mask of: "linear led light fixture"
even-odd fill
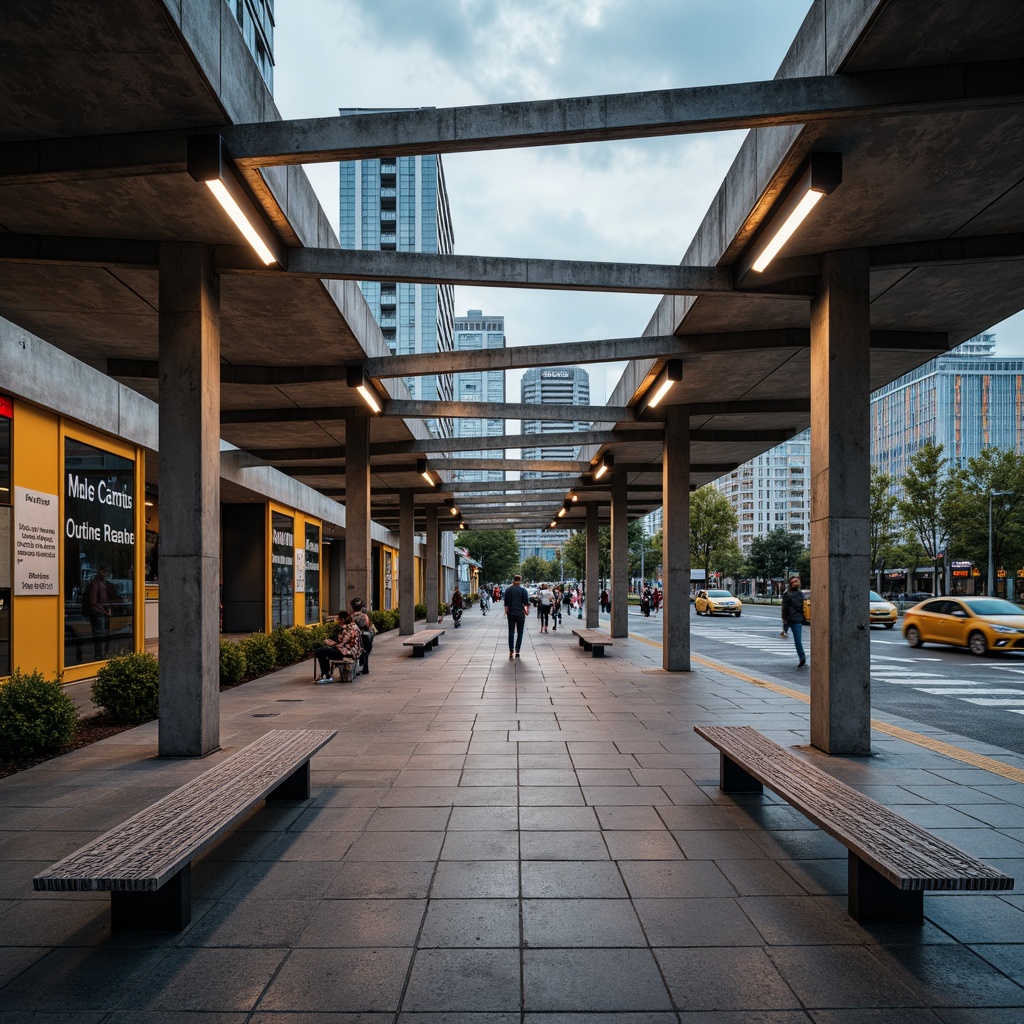
[[[784,201],[765,223],[749,256],[745,258],[741,266],[740,279],[750,270],[763,272],[822,197],[832,192],[842,182],[842,158],[840,153],[812,153],[800,170]]]
[[[206,185],[265,265],[282,262],[279,242],[266,224],[236,175],[232,162],[219,134],[189,136],[187,140],[187,170],[193,179]]]
[[[572,507],[572,503],[570,500],[566,499],[562,506],[557,513],[557,518],[563,518]]]
[[[459,510],[457,507],[453,498],[447,498],[444,503],[447,507],[451,515],[455,516],[459,514]]]
[[[358,391],[371,410],[376,414],[381,414],[382,407],[376,392],[362,365],[347,366],[346,377],[347,386]]]
[[[428,469],[427,464],[427,459],[421,457],[417,462],[416,470],[431,487],[436,487],[440,484],[440,479],[436,473],[432,470]]]
[[[674,385],[683,379],[683,363],[681,359],[669,359],[652,385],[638,404],[636,416],[642,415],[647,409],[655,409]]]
[[[557,521],[553,519],[549,525],[549,529],[553,529],[557,526]]]
[[[608,451],[604,455],[601,462],[597,467],[594,474],[594,479],[599,480],[608,472],[614,468],[614,457],[612,452]]]

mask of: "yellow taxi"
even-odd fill
[[[869,624],[880,624],[891,630],[895,625],[898,617],[898,611],[895,605],[881,597],[876,591],[869,591]],[[810,623],[810,592],[806,591],[804,596],[803,611],[806,621]]]
[[[742,602],[727,590],[702,590],[697,593],[695,600],[695,610],[698,615],[704,614],[711,615],[718,613],[729,614],[740,617],[742,610]]]
[[[911,647],[919,647],[926,642],[944,644],[966,648],[973,654],[981,656],[994,651],[1013,650],[1024,650],[1024,611],[1016,605],[1004,599],[986,597],[946,597],[929,599],[904,612],[903,635]]]

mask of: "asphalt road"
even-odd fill
[[[871,628],[871,688],[873,709],[899,715],[909,720],[1024,753],[1024,653],[1007,653],[979,658],[964,650],[928,645],[915,651],[902,638],[899,621],[894,629]],[[780,639],[780,607],[745,605],[742,616],[695,616],[690,605],[693,652],[756,676],[798,689],[809,690],[809,668],[798,669],[792,639]],[[637,609],[630,609],[630,631],[660,641],[662,627],[659,615],[644,620]],[[809,627],[805,627],[803,641],[809,660],[813,660]]]

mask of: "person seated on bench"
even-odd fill
[[[360,661],[361,670],[363,674],[368,674],[369,670],[368,661],[376,631],[365,609],[363,600],[359,597],[353,597],[350,603],[353,621],[360,635],[362,653]]]
[[[322,675],[316,683],[329,683],[332,679],[331,661],[341,661],[353,665],[360,658],[362,650],[359,632],[350,613],[342,609],[337,616],[339,631],[337,641],[328,639],[323,646],[313,651]]]

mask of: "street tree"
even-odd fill
[[[738,518],[727,498],[713,486],[706,485],[690,493],[690,547],[693,568],[704,569],[706,573],[721,569],[716,560],[735,542]]]
[[[893,489],[894,479],[891,475],[880,472],[876,467],[872,466],[871,471],[869,505],[869,522],[870,564],[876,575],[876,589],[882,590],[882,573],[885,566],[884,552],[899,536],[896,514],[898,498]]]
[[[573,533],[562,546],[562,560],[565,578],[580,580],[584,579],[586,556],[586,536],[585,531],[581,530]]]
[[[948,461],[943,454],[943,445],[928,441],[911,457],[908,470],[901,479],[903,495],[897,502],[898,513],[910,534],[920,543],[932,565],[936,592],[944,593],[940,566],[948,541],[948,526],[947,521],[949,480],[946,468]]]
[[[519,571],[522,575],[525,582],[532,583],[555,580],[558,573],[558,563],[549,561],[536,555],[532,555],[525,559],[519,566]]]
[[[787,571],[796,567],[804,550],[801,537],[780,527],[766,534],[753,540],[747,560],[748,565],[755,579],[772,580],[782,577]]]
[[[459,544],[468,549],[471,556],[482,563],[482,580],[499,582],[511,579],[519,563],[520,553],[515,531],[511,529],[502,530],[473,530],[461,531],[458,538]]]

